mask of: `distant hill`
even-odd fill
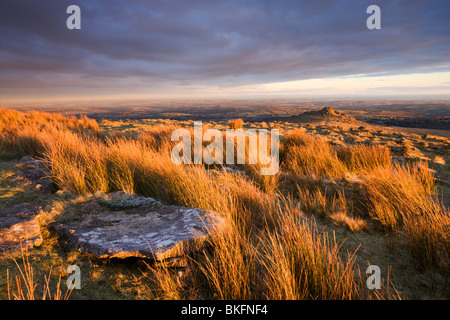
[[[327,124],[331,122],[335,122],[351,124],[358,125],[364,125],[365,123],[354,118],[337,111],[330,107],[324,107],[323,109],[315,111],[309,111],[296,115],[290,117],[290,120],[297,122],[312,123],[322,123]]]
[[[309,111],[302,113],[302,115],[307,116],[326,117],[336,117],[347,116],[342,113],[337,111],[330,107],[324,107],[324,108],[318,111]]]

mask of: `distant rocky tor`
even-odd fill
[[[307,116],[327,117],[339,117],[343,116],[348,117],[342,113],[339,112],[330,107],[324,107],[323,109],[316,111],[308,111],[303,113],[302,115]]]
[[[296,115],[290,117],[289,120],[297,122],[312,123],[328,124],[330,122],[335,122],[352,124],[360,126],[365,124],[365,123],[354,118],[337,111],[330,107],[325,107],[320,110],[314,111],[309,111]]]
[[[120,192],[108,195],[104,198],[100,198],[81,205],[81,218],[70,222],[57,223],[53,225],[56,232],[65,246],[70,250],[81,250],[101,258],[124,258],[133,257],[148,258],[158,260],[175,259],[187,252],[199,249],[204,243],[213,228],[220,227],[224,221],[217,214],[195,208],[167,205],[151,198],[125,194]]]

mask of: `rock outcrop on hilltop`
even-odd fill
[[[303,113],[303,115],[315,116],[322,117],[338,117],[342,116],[347,117],[346,115],[342,113],[337,111],[330,107],[324,107],[323,109],[316,111],[308,111]]]
[[[320,110],[314,111],[308,111],[291,117],[291,120],[298,122],[311,123],[324,123],[326,124],[330,122],[336,122],[354,124],[359,126],[365,123],[354,118],[337,111],[330,107],[325,107]]]

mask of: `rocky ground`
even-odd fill
[[[64,215],[61,221],[57,219],[50,227],[55,230],[61,243],[65,245],[68,250],[81,250],[101,258],[120,258],[137,257],[160,260],[177,258],[179,254],[188,248],[194,248],[201,239],[208,236],[209,231],[219,226],[221,221],[220,217],[211,212],[193,208],[165,205],[155,199],[127,194],[122,192],[110,194],[96,194],[91,199],[76,206],[77,216],[72,215],[69,219]],[[40,244],[42,240],[38,219],[40,215],[45,209],[46,202],[41,200],[17,204],[0,209],[0,251],[12,251],[21,248],[26,249]],[[25,156],[13,167],[14,173],[5,179],[8,184],[18,186],[24,190],[41,192],[49,194],[54,187],[48,172],[42,162]],[[64,192],[60,191],[55,196],[64,196]]]
[[[16,268],[14,260],[19,262],[23,253],[31,255],[31,264],[39,275],[58,265],[55,271],[63,275],[67,272],[62,267],[70,264],[71,259],[76,259],[78,265],[88,264],[90,271],[83,283],[91,282],[81,295],[74,294],[75,298],[90,299],[114,299],[123,296],[114,289],[114,281],[121,281],[123,268],[128,271],[135,268],[136,258],[177,269],[180,275],[186,266],[185,256],[204,247],[210,231],[221,227],[223,223],[220,217],[211,212],[198,209],[163,204],[155,199],[122,193],[98,194],[82,197],[56,189],[42,161],[25,157],[20,160],[0,163],[0,184],[1,188],[0,209],[0,284],[0,299],[6,299],[6,280]],[[93,260],[105,267],[108,271],[102,269],[101,273],[111,274],[101,281],[108,281],[107,289],[98,284],[92,273],[99,265],[92,265]],[[111,264],[117,263],[120,267],[114,268]],[[61,258],[67,261],[61,264]],[[119,290],[126,290],[127,285]]]

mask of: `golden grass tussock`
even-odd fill
[[[419,162],[412,165],[395,165],[392,170],[381,168],[366,176],[365,189],[366,195],[364,199],[369,215],[380,222],[384,227],[390,230],[398,230],[404,233],[408,242],[413,260],[421,268],[426,268],[448,270],[450,253],[450,216],[448,210],[435,198],[430,195],[437,193],[434,186],[434,179],[425,162]]]
[[[154,127],[148,128],[139,135],[138,139],[143,142],[146,146],[150,147],[154,150],[161,152],[170,152],[170,150],[174,144],[171,140],[172,132],[180,127],[176,125],[159,125]]]
[[[118,181],[122,184],[127,186],[126,188],[133,191],[138,194],[155,197],[170,203],[187,206],[195,206],[203,209],[221,211],[229,205],[229,200],[224,200],[224,196],[220,196],[218,185],[214,180],[213,173],[205,170],[201,167],[195,166],[181,166],[175,165],[167,154],[161,154],[140,141],[121,139],[122,140],[110,141],[107,146],[107,155],[111,159],[116,159],[109,163],[110,172],[109,175],[111,180]]]
[[[250,235],[243,230],[241,225],[230,220],[226,229],[213,236],[211,240],[213,251],[206,254],[196,262],[199,272],[196,278],[203,279],[212,298],[222,299],[354,299],[367,297],[367,293],[354,272],[354,261],[352,255],[345,260],[341,256],[339,243],[329,239],[326,233],[318,232],[314,224],[306,222],[299,208],[285,198],[280,206],[273,208],[278,212],[271,215],[277,217],[272,226],[260,228],[260,232]]]
[[[330,241],[325,233],[319,233],[316,227],[305,222],[298,222],[294,216],[287,214],[282,219],[283,228],[277,233],[268,233],[263,249],[264,256],[263,263],[266,276],[266,297],[270,299],[290,299],[294,300],[303,299],[354,299],[360,297],[363,288],[358,288],[358,282],[353,273],[354,262],[351,256],[346,262],[341,258],[338,244]]]
[[[405,165],[395,164],[392,169],[386,168],[378,168],[364,176],[364,188],[366,195],[364,198],[368,205],[368,214],[380,221],[382,225],[390,229],[396,229],[402,222],[404,218],[418,214],[419,216],[423,212],[434,206],[433,199],[429,196],[435,192],[434,187],[434,179],[432,175],[428,170],[427,164],[423,162],[410,165]]]
[[[283,162],[282,164],[286,170],[298,175],[313,175],[335,177],[342,177],[345,175],[346,169],[344,165],[338,158],[336,149],[327,141],[323,138],[318,138],[308,135],[302,130],[295,130],[289,134],[283,142],[283,147],[279,154]]]
[[[363,173],[379,167],[383,167],[390,168],[392,157],[389,148],[379,145],[372,145],[358,144],[351,146],[334,146],[324,138],[316,137],[306,134],[305,130],[299,129],[290,132],[284,139],[282,149],[280,153],[286,169],[294,174],[327,176],[336,178],[340,178],[344,177],[346,173]]]
[[[353,232],[355,231],[359,231],[363,230],[367,228],[367,224],[366,223],[363,219],[356,217],[349,216],[349,215],[344,212],[340,211],[332,213],[329,217],[338,226],[342,225],[346,226],[349,230]]]
[[[239,129],[243,127],[244,121],[241,119],[232,119],[234,120],[229,120],[228,125],[229,123],[230,129]]]
[[[290,199],[284,199],[274,209],[272,215],[277,217],[272,226],[267,225],[250,235],[244,231],[239,223],[229,223],[227,229],[213,236],[211,240],[213,251],[197,261],[199,272],[196,277],[197,281],[207,283],[207,290],[212,298],[225,299],[377,299],[397,299],[397,295],[389,294],[388,285],[384,284],[378,295],[372,295],[367,289],[359,274],[355,261],[355,253],[350,253],[344,258],[341,251],[341,246],[335,239],[330,239],[327,233],[319,230],[313,221],[308,221],[296,205]]]
[[[81,194],[88,193],[94,193],[98,191],[106,192],[109,190],[108,175],[105,159],[105,146],[96,139],[88,137],[82,137],[70,131],[58,131],[53,133],[46,142],[44,154],[53,177],[57,185],[64,189]]]
[[[259,163],[257,164],[251,164],[245,166],[246,172],[253,181],[258,185],[261,190],[270,194],[276,193],[280,183],[281,172],[279,170],[276,174],[270,175],[261,175],[260,173],[263,166]]]
[[[164,265],[157,267],[147,264],[147,270],[151,273],[145,277],[150,279],[153,285],[157,288],[152,290],[147,290],[147,298],[154,300],[179,300],[183,298],[183,285],[178,275],[171,269]]]
[[[41,154],[43,150],[42,132],[36,127],[25,126],[20,129],[14,126],[9,125],[3,127],[0,133],[0,158],[5,159],[10,159],[19,158],[26,155],[37,156]]]
[[[435,156],[434,161],[436,163],[444,165],[446,164],[445,159],[441,156]]]
[[[66,117],[60,114],[53,114],[42,112],[36,112],[22,113],[15,110],[4,109],[0,109],[0,158],[6,159],[19,158],[26,155],[37,156],[41,156],[44,151],[47,142],[51,141],[54,134],[69,131],[82,136],[95,137],[99,134],[99,128],[96,121],[85,116],[81,116],[79,119],[75,117]]]
[[[409,246],[410,253],[413,261],[419,269],[426,270],[432,270],[447,273],[450,269],[450,212],[442,207],[437,203],[433,202],[421,215],[413,215],[407,216],[404,220],[404,230]]]
[[[198,269],[197,279],[202,282],[210,296],[217,299],[255,299],[258,295],[257,251],[252,242],[248,233],[244,230],[240,224],[229,218],[225,229],[215,233],[210,241],[214,249],[212,253],[206,253],[195,264]]]
[[[379,167],[386,168],[390,168],[392,163],[392,156],[389,148],[385,146],[381,145],[356,144],[350,147],[341,147],[337,149],[337,154],[339,159],[343,162],[350,172],[357,172],[359,173],[372,170]]]

